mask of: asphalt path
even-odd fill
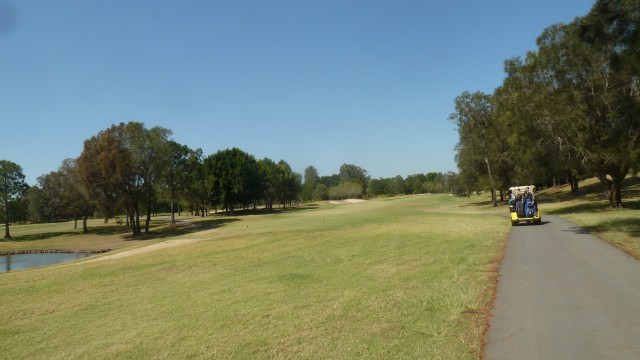
[[[543,225],[514,225],[507,241],[506,252],[500,267],[496,302],[486,339],[487,343],[485,358],[489,360],[562,359],[640,359],[640,262],[568,221],[552,216],[543,216]]]

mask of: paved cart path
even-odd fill
[[[640,359],[640,262],[569,222],[553,216],[543,216],[543,225],[522,225],[513,227],[507,242],[506,253],[500,267],[497,297],[487,337],[486,360],[529,359]]]

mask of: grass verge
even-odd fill
[[[589,179],[580,183],[580,189],[578,193],[572,194],[569,187],[547,189],[540,194],[540,205],[545,213],[561,216],[573,222],[597,236],[640,260],[640,210],[640,178],[627,178],[625,182],[625,187],[622,195],[624,209],[608,209],[608,203],[602,194],[600,183],[593,179]]]
[[[198,236],[205,240],[196,243],[115,260],[69,266],[58,266],[0,275],[0,345],[6,358],[59,359],[98,357],[107,358],[385,358],[476,359],[481,356],[484,326],[492,300],[497,261],[511,224],[503,217],[491,213],[497,210],[448,196],[411,196],[344,205],[323,204],[317,208],[275,214],[212,218],[226,225],[192,234],[181,234],[182,238]]]

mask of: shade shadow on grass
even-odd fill
[[[584,226],[584,230],[591,232],[607,232],[612,231],[623,232],[627,234],[632,237],[636,238],[640,237],[640,222],[635,218],[624,218],[620,219],[616,219],[601,222],[597,224],[588,226]]]
[[[233,213],[219,212],[214,216],[238,216],[261,215],[270,215],[294,212],[317,209],[320,204],[312,203],[292,207],[288,207],[284,209],[280,207],[275,207],[272,209],[258,208],[260,209],[244,209],[240,210],[236,209]]]
[[[14,242],[26,242],[40,240],[44,240],[56,237],[64,236],[68,236],[77,234],[77,231],[65,231],[61,232],[59,231],[57,232],[52,232],[32,234],[15,236],[12,236],[11,241]]]
[[[586,203],[554,209],[550,209],[544,212],[553,215],[557,215],[583,213],[590,213],[606,211],[608,207],[608,204],[603,202],[589,202],[591,203]]]
[[[191,234],[212,229],[221,227],[234,222],[240,221],[239,219],[228,217],[221,217],[214,219],[199,220],[191,222],[182,222],[172,225],[168,225],[155,230],[151,230],[149,234],[143,234],[136,236],[127,236],[127,240],[146,240],[161,239]]]
[[[152,220],[150,226],[150,230],[149,234],[143,234],[135,236],[131,235],[131,227],[124,225],[108,225],[90,228],[88,234],[94,234],[104,236],[122,235],[126,241],[131,240],[146,240],[161,239],[195,233],[220,227],[241,220],[229,217],[210,219],[189,222],[181,222],[175,225],[171,225],[164,221]],[[71,230],[69,231],[46,232],[34,234],[15,236],[10,240],[13,242],[25,242],[43,240],[64,236],[87,236],[80,230]],[[144,233],[144,221],[141,225]]]

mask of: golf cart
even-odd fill
[[[512,226],[516,225],[520,222],[524,222],[537,224],[541,224],[541,216],[535,196],[535,186],[531,185],[527,186],[517,186],[509,188],[510,193],[509,206]]]

